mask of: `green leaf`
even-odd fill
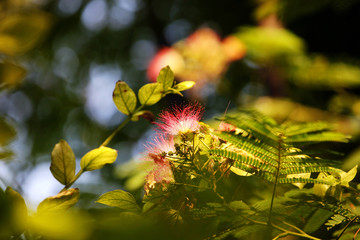
[[[113,207],[116,207],[126,211],[135,212],[139,212],[140,208],[139,208],[133,195],[128,192],[126,192],[122,190],[113,190],[115,191],[108,192],[100,196],[97,202],[106,205]]]
[[[160,83],[149,83],[140,88],[138,94],[139,100],[142,105],[147,105],[149,106],[154,104],[161,100],[162,97],[164,92],[163,87]]]
[[[174,82],[174,75],[172,71],[169,66],[165,66],[167,67],[162,68],[157,78],[157,83],[159,83],[161,84],[164,91],[166,91],[173,86]]]
[[[60,140],[55,146],[51,154],[51,163],[50,170],[53,175],[58,181],[64,185],[67,185],[72,179],[75,175],[75,156],[71,148],[68,143],[64,140]]]
[[[62,211],[67,209],[71,207],[77,203],[79,199],[79,192],[78,188],[73,188],[66,190],[57,194],[57,195],[49,197],[42,201],[39,205],[37,209],[38,213],[43,213],[57,211]]]
[[[183,91],[187,90],[191,88],[195,85],[195,82],[193,81],[185,81],[181,82],[175,85],[174,88],[175,90],[179,91]]]
[[[113,100],[118,110],[123,113],[127,115],[128,115],[132,114],[136,107],[137,100],[134,92],[126,83],[122,81],[118,81],[113,92]]]
[[[80,162],[80,165],[83,171],[90,171],[102,168],[105,164],[109,164],[114,163],[117,157],[117,151],[113,149],[106,147],[101,147],[90,151],[83,156]]]

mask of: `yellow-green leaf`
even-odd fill
[[[83,171],[90,171],[102,168],[105,164],[109,164],[114,163],[117,157],[117,151],[113,149],[106,147],[101,147],[93,150],[92,150],[84,155],[80,162],[80,165]]]
[[[65,185],[67,185],[72,179],[75,175],[75,156],[71,148],[68,143],[64,140],[60,140],[55,146],[51,154],[51,163],[50,170],[54,177],[61,183]]]
[[[344,172],[340,173],[340,178],[341,176],[340,182],[341,180],[341,185],[348,187],[349,187],[349,182],[353,180],[355,177],[357,173],[357,171],[358,165],[355,166],[349,171],[348,172]]]
[[[129,193],[122,190],[113,190],[115,191],[108,192],[100,196],[97,202],[100,203],[113,207],[116,207],[126,211],[134,212],[138,212],[140,210],[133,195]]]
[[[118,81],[113,92],[113,100],[118,110],[123,113],[127,115],[130,115],[135,110],[137,101],[136,96],[134,92],[126,83],[122,81]]]
[[[165,91],[173,86],[174,82],[174,75],[172,71],[169,66],[165,66],[167,67],[162,68],[157,78],[157,82],[161,84],[164,91]]]
[[[181,82],[175,85],[174,88],[175,90],[179,91],[183,91],[187,90],[191,88],[195,85],[195,82],[193,81],[185,81]]]
[[[140,88],[138,94],[139,100],[142,105],[152,105],[156,103],[161,100],[162,97],[164,92],[163,90],[163,86],[159,83],[149,83]]]
[[[43,213],[57,211],[62,211],[67,209],[71,207],[77,203],[79,198],[79,192],[78,188],[73,188],[66,190],[57,194],[57,195],[49,197],[42,201],[39,205],[37,209],[38,213]]]

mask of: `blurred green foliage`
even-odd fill
[[[112,102],[111,94],[103,95],[100,86],[111,85],[111,91],[118,80],[125,81],[136,93],[148,81],[145,74],[148,63],[160,48],[171,45],[185,38],[201,27],[210,27],[223,36],[234,35],[245,43],[248,52],[245,58],[231,64],[217,85],[206,88],[208,98],[202,100],[206,108],[205,118],[224,113],[229,103],[230,108],[252,104],[260,111],[282,122],[289,120],[303,122],[317,120],[327,120],[333,122],[339,131],[354,136],[352,142],[341,149],[345,154],[343,167],[347,170],[359,163],[360,109],[359,87],[360,78],[358,38],[360,31],[358,27],[360,6],[358,1],[325,0],[313,1],[283,0],[209,1],[199,0],[189,1],[167,0],[56,0],[52,1],[2,0],[0,4],[0,160],[11,178],[0,175],[0,187],[13,186],[23,192],[22,186],[33,169],[44,161],[50,163],[50,154],[53,147],[61,139],[66,139],[72,147],[76,156],[81,156],[98,146],[125,117],[115,109],[131,113],[122,106],[101,104],[106,101]],[[129,171],[122,170],[128,165],[105,166],[100,173],[100,183],[89,184],[84,195],[80,196],[80,207],[93,206],[98,196],[107,190],[124,186],[133,191],[137,202],[141,198],[144,172],[129,167]],[[84,228],[89,224],[82,214],[70,214],[62,217],[40,216],[33,221],[34,228],[45,229],[44,222],[53,221],[45,235],[50,238],[85,239],[90,233]],[[142,144],[151,125],[137,116],[133,116],[137,123],[131,123],[116,136],[110,146],[119,152],[118,161],[122,164],[143,150]],[[112,218],[115,212],[101,212],[97,203],[95,208],[84,213],[100,219],[107,219],[102,225],[92,226],[97,235],[108,234],[108,239],[123,235],[123,229],[128,229],[134,238],[148,236],[143,232],[138,232],[128,221],[139,221],[135,216],[123,214],[121,220]],[[23,203],[15,191],[0,191],[1,208],[5,214],[0,218],[6,229],[18,228],[6,222],[7,217],[16,218],[18,213],[10,213],[11,206]],[[181,239],[190,236],[180,230],[172,232],[172,227],[163,231],[150,220],[141,220],[144,227],[160,234],[159,238],[170,235]],[[168,95],[156,105],[149,108],[156,115],[165,106],[182,102],[179,96]],[[108,109],[107,117],[102,119],[96,116],[101,114],[100,109]],[[62,224],[72,227],[67,233],[56,227]],[[89,99],[93,99],[102,106],[94,108]],[[0,233],[9,234],[0,227]],[[117,230],[110,226],[121,226]],[[72,236],[73,231],[79,235]]]

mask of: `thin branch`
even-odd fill
[[[352,222],[356,220],[357,216],[356,216],[352,218],[346,225],[342,231],[338,236],[336,240],[339,240],[340,238],[346,230],[350,225]]]

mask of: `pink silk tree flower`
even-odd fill
[[[154,161],[154,167],[152,171],[150,171],[146,177],[145,189],[148,194],[149,189],[154,188],[156,183],[165,184],[169,183],[174,182],[174,178],[170,163],[166,158],[166,155],[175,153],[175,150],[173,137],[166,138],[160,134],[153,142],[146,146],[148,152],[145,160]]]
[[[199,122],[202,116],[203,111],[203,107],[198,104],[190,105],[183,108],[178,107],[174,107],[174,108],[170,110],[164,111],[159,115],[159,121],[155,123],[160,131],[167,135],[174,136],[198,131],[200,128]]]

